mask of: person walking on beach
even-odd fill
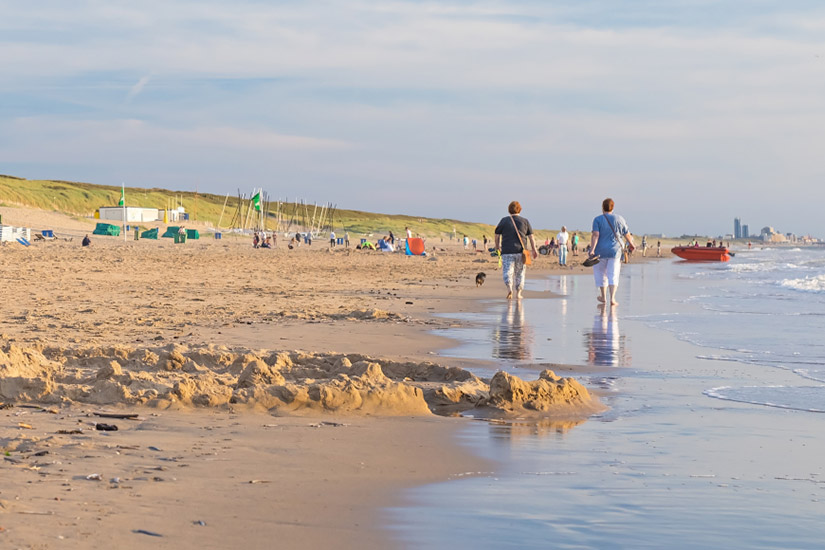
[[[614,202],[610,197],[602,202],[602,214],[594,218],[592,226],[591,251],[590,255],[599,257],[601,261],[593,266],[595,283],[600,292],[596,299],[600,302],[617,305],[615,295],[619,280],[623,247],[623,240],[627,241],[628,250],[632,252],[635,248],[632,237],[628,229],[626,221],[620,216],[613,214]]]
[[[659,239],[657,242],[657,257],[661,257],[661,242]]]
[[[557,240],[558,248],[559,266],[566,266],[567,253],[568,249],[568,240],[569,236],[565,226],[562,226],[561,232],[557,234],[556,238]]]
[[[579,237],[578,235],[575,231],[572,237],[572,252],[573,256],[577,256],[578,254],[578,249]]]
[[[330,233],[330,248],[334,248],[336,243],[336,236],[333,230]]]
[[[512,201],[508,206],[509,215],[502,218],[495,230],[495,250],[501,255],[503,279],[508,290],[507,299],[511,299],[515,290],[517,299],[522,298],[522,293],[526,271],[526,266],[524,260],[524,253],[531,254],[532,259],[537,258],[538,254],[530,222],[525,218],[519,215],[522,209],[519,201]],[[525,245],[525,240],[529,240],[531,251],[527,252]]]

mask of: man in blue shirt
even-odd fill
[[[614,206],[614,201],[608,198],[603,201],[602,208],[603,212],[593,220],[590,256],[599,256],[600,262],[594,266],[594,277],[596,285],[599,290],[598,301],[617,305],[615,294],[619,280],[622,252],[626,239],[628,248],[631,253],[635,248],[632,237],[628,229],[626,221],[622,217],[612,213]]]

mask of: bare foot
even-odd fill
[[[521,300],[523,296],[522,297],[522,292],[520,289],[517,293],[517,299]]]
[[[609,303],[613,306],[614,306],[618,305],[618,302],[614,300]]]
[[[507,293],[506,299],[510,300],[511,298],[512,300],[512,291],[511,291]]]
[[[598,297],[597,295],[597,300],[602,303],[606,302],[605,301],[605,298],[603,296],[599,295]]]

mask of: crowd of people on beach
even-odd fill
[[[389,231],[388,235],[384,236],[373,242],[365,238],[355,246],[355,250],[378,250],[386,252],[395,252],[398,248],[398,239],[393,232]],[[277,248],[277,232],[254,231],[252,237],[253,248]],[[312,246],[313,242],[313,235],[309,232],[302,233],[287,234],[289,250],[300,247],[301,245]],[[338,237],[333,229],[329,234],[329,249],[339,247],[350,248],[350,233],[346,230],[343,237]],[[408,239],[412,239],[412,231],[408,226],[405,231]]]
[[[277,248],[278,236],[276,232],[259,231],[255,230],[252,235],[252,240],[253,248],[263,248],[261,249]],[[288,238],[287,245],[290,250],[300,247],[301,245],[312,246],[313,242],[313,236],[311,232],[302,233],[298,232],[294,233],[286,233],[284,238]],[[329,248],[334,248],[338,246],[350,247],[350,236],[348,231],[344,231],[344,236],[340,238],[337,237],[334,231],[330,231],[329,244]]]
[[[500,220],[494,231],[494,240],[490,240],[486,234],[482,235],[482,251],[488,251],[499,257],[508,299],[522,298],[527,265],[540,254],[556,257],[560,267],[568,267],[568,256],[579,256],[582,243],[578,232],[569,233],[566,226],[562,226],[559,232],[547,238],[542,246],[537,246],[531,223],[521,215],[522,207],[518,201],[512,201],[508,206],[508,215]],[[614,201],[608,198],[603,201],[601,214],[593,218],[590,242],[581,250],[586,257],[582,265],[593,268],[595,284],[598,290],[597,299],[602,304],[617,305],[616,295],[622,263],[626,263],[636,248],[633,237],[624,218],[613,212]],[[355,250],[374,250],[393,253],[404,248],[392,231],[374,242],[365,238],[355,246]],[[253,248],[277,248],[277,233],[256,230],[253,235]],[[303,245],[312,246],[312,233],[295,232],[289,239],[288,248],[293,249]],[[462,244],[464,249],[478,252],[479,240],[466,234],[456,235],[452,236]],[[339,246],[350,247],[350,238],[348,230],[340,239],[332,229],[329,233],[329,249]],[[641,239],[642,256],[646,256],[648,244],[646,236]],[[405,227],[406,241],[413,238],[411,227]],[[661,257],[661,240],[656,242],[656,254]],[[714,240],[707,243],[708,248],[718,243]],[[724,247],[724,243],[719,241],[718,246]],[[695,240],[692,246],[699,246]]]

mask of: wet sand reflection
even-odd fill
[[[493,334],[493,347],[492,354],[494,358],[502,359],[525,360],[532,358],[533,335],[532,327],[525,322],[524,308],[520,300],[511,300],[502,314],[501,322],[494,327]]]
[[[631,357],[626,346],[626,337],[620,333],[616,308],[603,305],[599,305],[597,314],[595,315],[592,330],[583,332],[589,363],[594,365],[615,367],[622,366],[631,366]]]
[[[526,438],[557,436],[562,437],[569,431],[587,421],[587,419],[560,419],[544,418],[542,419],[487,419],[490,429],[490,433],[494,440],[511,442]]]

